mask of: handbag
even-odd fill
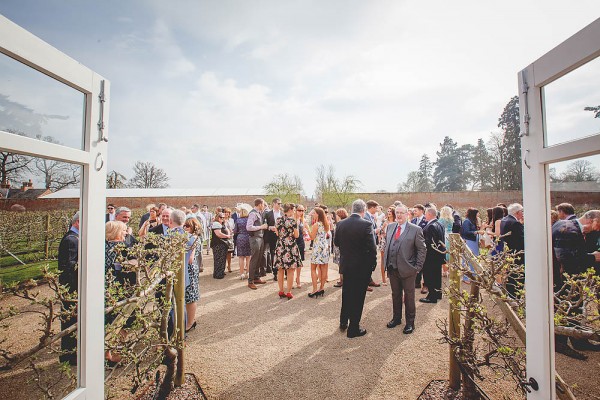
[[[228,251],[234,251],[234,242],[232,238],[227,238],[229,239],[222,239],[223,241],[227,246]]]

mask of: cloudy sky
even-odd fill
[[[167,172],[172,188],[214,187],[260,188],[279,172],[299,175],[309,196],[313,192],[316,166],[332,164],[339,176],[354,175],[362,181],[364,191],[393,190],[416,167],[423,153],[433,158],[446,134],[463,145],[497,132],[497,121],[505,105],[517,92],[517,72],[600,16],[597,0],[552,0],[536,1],[506,0],[501,2],[432,0],[428,1],[176,1],[146,0],[63,1],[1,0],[0,13],[111,81],[109,167],[129,177],[135,160],[152,161]]]

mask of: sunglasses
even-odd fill
[[[297,211],[302,212],[306,211],[303,209],[297,209]]]

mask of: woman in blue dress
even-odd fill
[[[460,234],[469,249],[472,251],[473,255],[478,256],[479,254],[479,244],[478,235],[482,233],[478,228],[478,224],[477,215],[479,211],[475,208],[468,208],[466,215],[460,230]],[[470,283],[469,279],[466,275],[462,278],[465,283]],[[473,273],[475,271],[473,265],[469,264],[469,267]]]
[[[249,234],[246,228],[250,207],[251,206],[242,204],[240,207],[240,215],[237,219],[235,224],[234,233],[237,237],[237,254],[239,261],[239,267],[240,279],[242,280],[247,278],[249,263],[251,252]]]

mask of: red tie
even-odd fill
[[[398,225],[397,228],[394,238],[397,241],[401,234],[401,225]]]

